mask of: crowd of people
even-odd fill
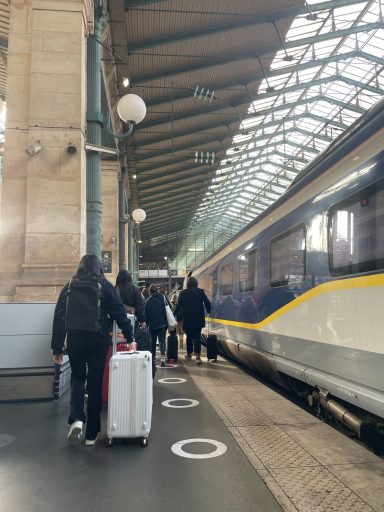
[[[71,391],[68,440],[79,439],[86,422],[85,444],[89,446],[94,445],[100,429],[100,418],[102,406],[102,389],[103,373],[109,346],[111,342],[112,324],[115,321],[129,344],[134,343],[135,333],[126,313],[136,316],[135,329],[149,330],[151,341],[151,351],[155,371],[156,350],[158,342],[160,354],[160,366],[165,366],[166,344],[166,335],[168,327],[167,306],[172,310],[177,321],[176,330],[180,348],[184,348],[184,332],[186,336],[186,359],[191,360],[194,353],[197,365],[202,364],[201,355],[201,331],[205,324],[205,312],[210,313],[210,302],[203,289],[198,287],[198,281],[193,277],[188,277],[185,289],[175,292],[169,300],[164,286],[146,283],[142,290],[134,285],[132,277],[126,269],[121,269],[117,275],[115,287],[105,277],[100,260],[95,255],[85,255],[81,259],[77,270],[72,279],[62,289],[57,302],[54,314],[51,345],[54,363],[58,365],[62,364],[64,351],[68,354],[71,367]],[[86,416],[84,410],[86,390],[88,396]]]

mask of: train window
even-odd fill
[[[346,200],[332,207],[329,213],[329,226],[328,230],[330,271],[332,275],[346,275],[354,273],[376,270],[384,268],[384,180],[381,181],[355,194]]]
[[[258,253],[257,248],[247,253],[239,255],[239,292],[247,292],[255,290],[258,286]]]
[[[230,263],[229,264],[223,265],[220,270],[220,279],[219,283],[220,289],[220,295],[229,295],[232,293],[233,283],[233,265],[234,264]]]
[[[199,287],[204,289],[205,292],[208,298],[212,298],[213,288],[213,278],[212,274],[207,274],[199,280]]]
[[[280,286],[303,281],[305,277],[305,230],[303,225],[292,229],[271,241],[270,248],[270,285],[273,287]]]

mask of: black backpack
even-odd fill
[[[101,284],[97,281],[72,280],[69,284],[66,299],[66,308],[65,321],[66,331],[71,330],[76,330],[92,332],[99,332],[101,328],[102,315],[101,294]]]

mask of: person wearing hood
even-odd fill
[[[125,269],[120,269],[116,279],[116,290],[123,303],[127,313],[135,315],[139,324],[143,327],[145,327],[145,320],[144,313],[145,301],[143,296],[138,287],[134,285],[131,274]]]

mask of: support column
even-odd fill
[[[104,10],[101,4],[101,0],[94,0],[95,10],[95,17],[94,38],[88,39],[87,53],[87,142],[99,146],[101,145],[101,133],[103,121],[103,117],[101,113],[101,60],[102,48],[100,42],[102,38],[102,28],[105,21]],[[97,151],[88,152],[86,170],[87,182],[86,188],[87,198],[87,254],[93,254],[101,258],[101,224],[102,208],[101,185],[101,154]]]
[[[127,269],[128,267],[127,257],[126,236],[127,212],[127,204],[125,192],[125,186],[124,182],[125,178],[125,154],[123,151],[123,146],[124,145],[120,144],[120,162],[119,185],[119,269]]]
[[[0,250],[0,301],[54,301],[63,283],[72,275],[85,248],[85,157],[84,144],[86,101],[85,95],[86,79],[86,37],[89,29],[93,29],[93,6],[91,0],[13,0],[10,5],[10,25],[8,50],[7,104],[4,171],[2,188]],[[41,145],[41,151],[31,156],[24,150],[33,144],[36,149]],[[66,151],[70,143],[77,149],[74,153]]]
[[[131,202],[129,199],[128,204],[128,247],[128,270],[133,276],[134,270],[134,222],[131,215],[132,211],[131,210]]]

